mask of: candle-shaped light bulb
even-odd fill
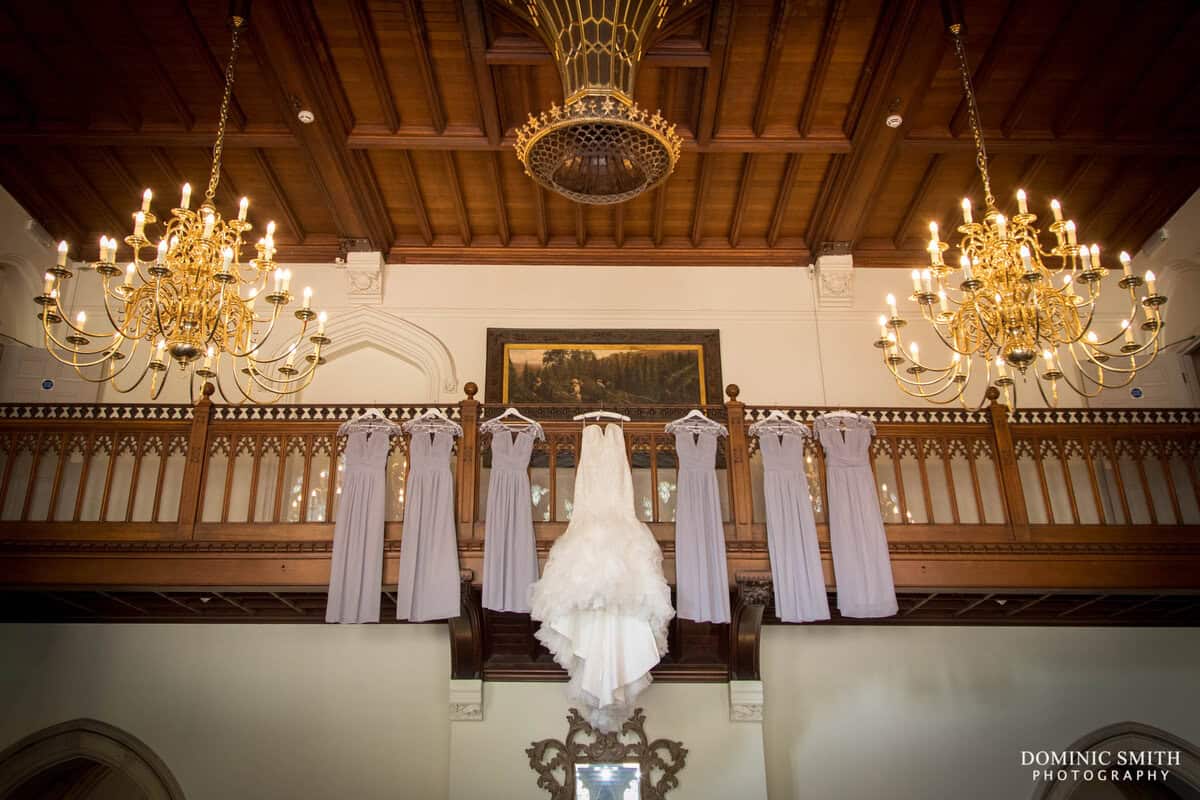
[[[1121,321],[1121,325],[1124,331],[1124,338],[1126,342],[1131,344],[1134,343],[1134,332],[1129,320],[1125,319]]]
[[[929,228],[931,236],[932,241],[936,242],[939,238],[939,227],[936,221],[931,221],[929,224]]]
[[[227,246],[222,252],[222,272],[229,273],[233,257],[233,250]]]
[[[133,236],[138,239],[144,238],[145,216],[145,212],[139,210],[134,216],[134,229]]]
[[[917,361],[919,354],[919,348],[918,343],[914,341],[910,343],[910,348],[911,357],[914,362]]]
[[[274,272],[274,292],[278,294],[281,290],[283,271],[281,268],[277,268]]]
[[[1145,274],[1144,278],[1147,291],[1147,294],[1151,296],[1157,295],[1156,286],[1156,277],[1153,271],[1148,270]]]
[[[1080,250],[1081,263],[1082,269],[1086,271],[1092,269],[1091,255],[1090,250],[1085,247]]]
[[[303,291],[303,310],[310,310],[311,304],[311,300],[313,292],[311,287],[305,287]]]
[[[889,307],[891,319],[897,318],[898,316],[896,304],[896,299],[894,295],[890,293],[886,295],[886,302]]]
[[[960,258],[960,266],[963,273],[964,281],[968,281],[973,280],[972,266],[969,257],[964,254]]]
[[[268,240],[273,240],[273,235],[276,229],[276,223],[273,221],[269,221],[266,228],[266,236]]]
[[[1075,290],[1071,275],[1064,275],[1063,290],[1066,295],[1073,296],[1075,295]]]
[[[215,225],[215,215],[209,211],[204,218],[204,225],[202,234],[203,238],[210,238],[213,233]]]
[[[77,312],[76,319],[76,323],[78,327],[82,327],[86,322],[86,312],[82,311]]]
[[[940,311],[949,314],[949,303],[947,293],[943,290],[938,292],[939,304]]]
[[[1128,253],[1122,250],[1119,255],[1119,259],[1122,265],[1124,276],[1128,278],[1131,274],[1131,259]]]
[[[52,273],[46,272],[43,277],[44,281],[43,295],[50,296],[54,287],[55,277]]]
[[[1089,345],[1096,345],[1098,342],[1098,335],[1093,331],[1088,331],[1085,338]]]
[[[68,245],[65,240],[59,242],[57,249],[57,265],[60,267],[65,267],[68,253]]]
[[[252,316],[254,311],[254,308],[258,291],[257,288],[251,288],[247,294],[246,307],[247,312]]]
[[[1048,349],[1043,351],[1043,356],[1047,370],[1053,366],[1054,355],[1053,352]]]
[[[168,243],[166,239],[161,239],[157,247],[157,255],[156,259],[157,263],[161,264],[165,262],[168,251]]]
[[[249,202],[248,197],[242,197],[239,204],[239,211],[238,220],[243,222],[246,221]]]
[[[1007,238],[1007,227],[1006,229],[1007,221],[1003,214],[996,216],[995,220],[998,237],[1003,240]]]
[[[155,361],[162,362],[165,349],[165,340],[160,338],[157,342],[156,347]]]
[[[290,286],[290,282],[292,275],[291,271],[289,269],[285,269],[282,274],[283,283],[282,287],[284,292],[288,292]]]
[[[143,193],[141,211],[148,214],[150,211],[150,207],[153,194],[150,188],[146,188]]]
[[[878,320],[880,327],[880,335],[881,339],[885,339],[887,337],[888,333],[887,323],[888,321],[886,316],[881,315]]]
[[[962,211],[965,224],[970,224],[973,222],[972,209],[972,205],[970,199],[964,197],[961,203]]]
[[[1023,189],[1018,189],[1016,193],[1018,204],[1018,212],[1023,215],[1028,213],[1027,196]]]
[[[921,289],[921,274],[919,270],[914,269],[911,273],[911,278],[912,280],[914,293],[920,293]]]
[[[214,346],[210,345],[207,349],[205,358],[202,366],[206,369],[211,368],[215,352]]]
[[[318,315],[318,335],[324,335],[327,319],[327,314],[323,309]]]
[[[1029,248],[1024,244],[1020,246],[1019,251],[1025,273],[1030,273],[1034,271]]]
[[[288,353],[286,361],[286,366],[289,368],[293,367],[295,359],[295,348]]]
[[[1055,222],[1061,222],[1063,219],[1061,205],[1057,199],[1052,199],[1050,204],[1053,216]]]
[[[1076,227],[1073,220],[1068,220],[1065,225],[1068,246],[1069,245],[1073,246],[1077,244],[1076,231]]]
[[[134,277],[136,273],[136,266],[134,262],[127,263],[124,279],[124,285],[128,287],[132,286]]]
[[[1093,269],[1101,269],[1100,256],[1100,250],[1097,244],[1093,243],[1090,247],[1091,260]]]
[[[922,289],[924,293],[928,294],[932,292],[931,277],[932,274],[930,270],[926,269],[921,272],[921,279]]]
[[[107,260],[108,239],[106,235],[101,235],[99,242],[99,255],[98,260],[102,262]]]
[[[190,183],[185,183],[182,188],[182,193],[181,197],[180,208],[185,210],[189,209],[192,190]]]
[[[998,356],[995,360],[995,364],[997,368],[998,377],[1005,377],[1007,374],[1007,365],[1003,357]]]

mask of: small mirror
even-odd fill
[[[641,766],[635,762],[628,763],[575,763],[575,800],[641,800],[640,786],[641,778]]]

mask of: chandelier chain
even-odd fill
[[[951,28],[958,63],[967,103],[968,116],[976,151],[976,162],[981,176],[985,197],[986,206],[989,211],[995,210],[995,199],[992,193],[988,168],[988,158],[982,134],[979,112],[971,79],[960,27],[956,25]]]
[[[235,73],[235,69],[239,48],[239,39],[244,20],[240,17],[234,17],[232,27],[231,51],[226,70],[224,91],[220,109],[218,129],[213,149],[213,157],[209,181],[205,196],[207,202],[212,203],[219,183],[224,138],[226,129],[229,108],[231,104]]]

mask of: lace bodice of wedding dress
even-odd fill
[[[604,731],[616,730],[631,712],[637,696],[651,681],[650,671],[667,651],[667,626],[674,613],[670,603],[670,591],[662,572],[662,553],[650,530],[634,514],[632,479],[625,451],[623,431],[618,425],[585,427],[581,457],[576,475],[572,517],[566,531],[553,545],[541,578],[531,589],[531,616],[542,623],[537,636],[569,674],[568,698],[582,706],[581,710],[592,725]]]

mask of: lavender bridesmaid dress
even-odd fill
[[[379,622],[382,578],[384,529],[386,509],[386,464],[389,448],[389,436],[379,430],[370,435],[364,431],[350,433],[346,444],[343,481],[337,509],[331,570],[325,622],[350,623]]]
[[[535,436],[535,428],[529,427],[514,433],[504,430],[493,432],[491,442],[492,461],[487,502],[484,547],[482,602],[484,608],[505,612],[529,613],[529,588],[538,578],[538,567],[532,519],[531,489],[527,471]]]
[[[827,485],[831,546],[837,586],[837,604],[842,617],[875,618],[895,615],[898,609],[887,542],[869,458],[869,450],[874,430],[869,422],[857,421],[840,430],[838,424],[819,418],[814,426],[826,453]]]
[[[679,468],[677,478],[678,491],[675,523],[676,603],[678,618],[702,622],[726,623],[730,621],[729,589],[724,534],[715,468],[717,437],[711,433],[694,434],[680,429],[675,435]]]
[[[803,435],[779,435],[768,432],[758,436],[764,471],[764,493],[766,512],[768,544],[773,581],[776,614],[783,622],[808,622],[830,618],[816,529],[805,466]]]
[[[416,622],[457,617],[460,613],[460,578],[454,504],[454,482],[450,467],[453,437],[444,431],[434,433],[414,431],[410,439],[408,479],[406,485],[404,518],[397,595],[397,618]]]

